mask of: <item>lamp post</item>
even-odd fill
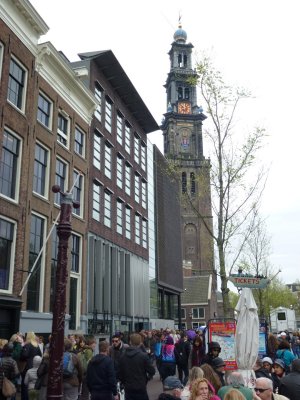
[[[61,206],[60,219],[57,228],[57,234],[59,238],[58,247],[58,258],[56,275],[55,296],[53,311],[52,331],[50,345],[49,356],[50,354],[48,381],[47,400],[56,399],[54,400],[62,399],[63,395],[62,385],[63,381],[62,376],[62,360],[64,348],[64,333],[65,321],[66,299],[66,289],[68,274],[67,268],[68,258],[68,241],[71,234],[71,225],[72,205],[75,208],[79,208],[79,203],[72,200],[72,192],[62,193],[60,187],[56,185],[51,188],[54,193],[61,193]]]

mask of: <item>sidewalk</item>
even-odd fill
[[[149,396],[149,400],[157,400],[160,393],[161,394],[163,392],[163,388],[162,383],[160,380],[159,374],[158,373],[156,369],[156,373],[152,380],[149,381],[147,387],[148,394]]]

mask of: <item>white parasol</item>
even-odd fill
[[[237,315],[237,322],[235,340],[235,350],[237,365],[240,370],[252,370],[256,362],[258,356],[259,342],[259,321],[257,311],[257,306],[250,288],[243,288],[241,294],[241,295],[236,307]]]

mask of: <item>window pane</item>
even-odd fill
[[[95,96],[98,103],[95,113],[95,117],[100,121],[101,121],[101,117],[102,99],[102,89],[98,88],[100,87],[95,87]]]
[[[131,209],[126,207],[125,212],[125,228],[126,232],[125,235],[127,239],[131,239]]]
[[[74,330],[78,327],[76,327],[77,313],[77,293],[78,279],[73,277],[70,278],[70,283],[69,312],[70,317],[69,326],[70,329]]]
[[[123,234],[123,203],[119,201],[117,201],[117,231],[119,234]]]
[[[33,191],[43,196],[45,196],[46,175],[47,167],[48,154],[47,150],[38,144],[36,144],[35,149],[35,154],[33,184]]]
[[[9,74],[8,89],[8,100],[21,110],[22,108],[23,98],[24,94],[25,76],[25,71],[15,60],[11,59],[10,64]]]
[[[17,176],[18,169],[19,163],[20,141],[14,136],[8,132],[4,131],[3,139],[2,152],[0,163],[0,192],[4,195],[12,199],[16,199]]]
[[[94,182],[93,185],[93,207],[92,218],[98,221],[100,221],[100,186],[98,183]]]
[[[118,143],[123,144],[123,117],[119,114],[117,114],[117,139]]]
[[[57,141],[67,147],[68,147],[69,139],[69,130],[68,123],[69,125],[69,120],[61,114],[59,114],[58,117],[58,124]]]
[[[14,231],[14,224],[6,220],[0,218],[0,257],[1,261],[0,266],[0,289],[5,290],[9,290],[9,282],[10,272],[13,267],[12,263],[12,258]]]
[[[94,148],[93,155],[93,164],[96,168],[100,170],[101,168],[101,136],[96,132],[94,132],[94,143],[93,150]]]
[[[117,186],[121,188],[122,190],[123,186],[123,160],[119,155],[117,158]]]
[[[76,235],[72,234],[72,239],[71,258],[72,262],[71,263],[71,271],[74,272],[79,273],[80,269],[80,237]]]
[[[112,126],[112,104],[109,99],[106,99],[105,106],[105,127],[111,134]]]
[[[125,127],[125,149],[130,155],[131,149],[131,130],[130,126],[126,124]]]
[[[111,194],[107,192],[105,192],[104,195],[104,225],[108,226],[106,227],[111,227]]]
[[[51,108],[51,104],[49,100],[45,98],[42,94],[39,94],[38,101],[37,120],[43,124],[45,126],[49,128],[50,126]]]
[[[84,142],[85,136],[83,132],[77,127],[75,127],[75,135],[74,150],[76,153],[82,156],[84,156]]]
[[[111,167],[112,155],[112,151],[111,147],[107,144],[105,144],[105,174],[107,177],[111,179]]]
[[[67,171],[67,165],[63,162],[57,158],[56,163],[56,169],[55,184],[59,186],[60,187],[62,192],[66,192],[66,187],[67,181],[66,183]],[[61,203],[61,194],[59,193],[55,193],[54,197],[54,201],[55,203],[60,205]]]
[[[79,203],[80,207],[78,208],[72,208],[72,212],[77,215],[80,216],[82,215],[81,209],[82,211],[84,207],[83,200],[83,176],[78,173],[77,171],[73,171],[73,185],[74,183],[73,192],[73,200]]]

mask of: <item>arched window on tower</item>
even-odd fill
[[[183,88],[182,87],[178,87],[178,100],[184,99],[183,98]]]
[[[190,175],[190,181],[191,195],[194,195],[196,192],[195,175],[194,172],[191,172]]]
[[[180,52],[178,55],[178,66],[181,68],[183,65],[183,60],[182,55]]]
[[[187,55],[184,55],[183,60],[184,67],[187,67]]]
[[[187,191],[187,179],[186,172],[182,172],[182,193],[186,193]]]
[[[185,99],[189,99],[190,93],[189,88],[185,88],[184,91],[184,95]]]

